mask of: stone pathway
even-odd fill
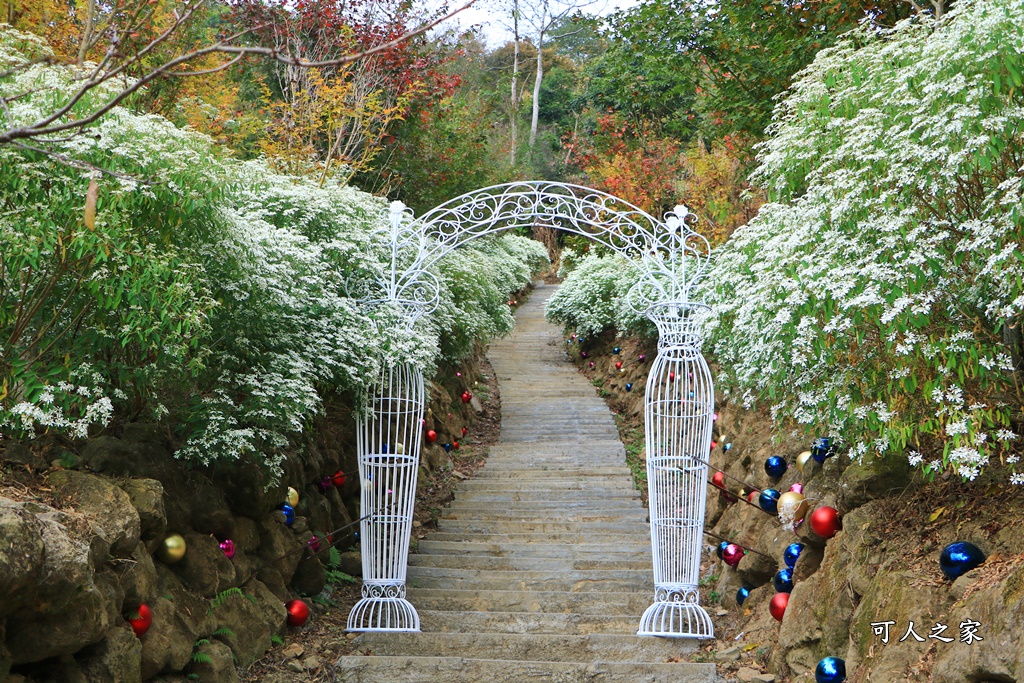
[[[500,442],[491,448],[488,462],[475,478],[462,483],[450,508],[443,513],[437,532],[430,533],[410,558],[408,596],[421,616],[422,634],[362,634],[356,642],[360,655],[341,658],[337,665],[340,680],[356,683],[517,683],[523,681],[559,683],[710,683],[716,680],[714,665],[666,661],[694,651],[694,641],[634,636],[641,615],[653,596],[649,526],[638,494],[634,489],[612,416],[587,381],[565,358],[563,337],[543,317],[543,306],[556,287],[541,285],[517,312],[517,327],[510,338],[493,343],[488,354],[501,386],[502,424]]]

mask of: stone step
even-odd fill
[[[438,521],[438,529],[443,532],[480,533],[564,533],[587,534],[594,536],[607,533],[632,534],[646,534],[650,532],[643,523],[635,521],[606,522],[598,521],[506,521],[462,519],[447,520],[443,519]]]
[[[547,501],[511,501],[498,505],[493,503],[479,502],[457,499],[453,500],[446,509],[454,511],[471,510],[516,513],[546,513],[561,511],[571,512],[592,511],[596,509],[603,511],[631,511],[640,510],[647,514],[647,508],[643,507],[640,499],[631,498],[625,501],[606,501],[597,509],[590,500],[564,501],[551,500]]]
[[[649,532],[638,531],[634,533],[597,534],[572,532],[566,533],[473,533],[436,531],[430,533],[428,538],[432,540],[451,542],[471,542],[517,544],[537,544],[557,543],[579,545],[584,544],[623,544],[632,546],[650,538]]]
[[[628,476],[595,480],[585,477],[567,477],[535,479],[472,479],[459,483],[458,492],[467,491],[516,491],[527,490],[550,491],[580,491],[613,492],[632,489],[632,483]]]
[[[499,570],[482,572],[474,570],[410,566],[408,570],[408,583],[417,588],[461,589],[472,590],[529,590],[582,592],[586,591],[653,592],[653,577],[651,573],[641,570],[594,570],[563,572],[555,574],[548,572],[510,571]]]
[[[716,680],[714,664],[675,663],[607,662],[600,661],[589,663],[521,661],[467,659],[459,657],[349,656],[340,659],[336,667],[342,681],[349,683],[440,683],[522,683],[526,681],[541,681],[549,683],[712,683]]]
[[[693,653],[697,648],[696,641],[689,639],[673,639],[611,634],[592,634],[575,636],[539,634],[447,633],[423,633],[410,634],[366,633],[356,638],[355,645],[360,652],[368,650],[375,656],[435,656],[439,652],[458,652],[463,658],[529,661],[587,662],[598,661],[641,661],[655,663]]]
[[[489,521],[515,523],[548,521],[557,522],[596,522],[609,523],[622,522],[647,524],[647,510],[638,506],[610,510],[603,507],[599,509],[578,508],[574,510],[560,510],[556,508],[545,510],[530,511],[522,509],[514,510],[499,510],[492,508],[471,507],[448,509],[443,512],[438,519],[442,521],[465,521],[484,522]]]
[[[548,571],[552,572],[602,570],[646,570],[651,568],[651,562],[642,560],[606,559],[567,558],[503,557],[464,555],[416,555],[409,556],[409,566],[447,568],[472,569],[484,571],[503,570],[526,571]]]
[[[498,479],[522,479],[541,480],[539,479],[570,477],[605,478],[612,479],[619,477],[631,478],[631,470],[624,466],[582,467],[554,466],[528,468],[492,467],[485,466],[474,475],[477,480]]]
[[[622,504],[626,501],[635,501],[638,505],[641,500],[639,493],[623,487],[617,491],[604,493],[593,491],[563,491],[556,494],[552,492],[535,490],[513,491],[460,491],[456,493],[456,499],[462,502],[475,501],[479,503],[523,502],[541,502],[561,498],[568,503],[590,503],[596,505],[607,503],[613,503]]]
[[[621,615],[593,614],[570,614],[546,612],[451,612],[427,610],[418,610],[421,620],[421,631],[426,632],[495,633],[583,635],[593,633],[629,635],[636,633],[642,613]]]
[[[563,543],[537,543],[527,544],[432,541],[433,533],[425,539],[419,540],[415,548],[415,553],[422,554],[472,555],[480,556],[552,558],[557,557],[584,558],[600,557],[617,558],[629,561],[651,557],[651,547],[648,540],[638,540],[631,544],[591,544],[583,546],[576,546]]]
[[[652,603],[653,591],[639,592],[592,591],[588,592],[499,590],[444,589],[432,589],[409,587],[408,598],[418,609],[459,612],[471,612],[478,611],[568,613],[597,615],[614,614],[641,614]]]

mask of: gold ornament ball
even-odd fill
[[[299,501],[299,494],[297,490],[292,487],[288,487],[286,495],[286,503],[294,508],[298,505]]]
[[[811,451],[804,451],[798,455],[795,463],[798,470],[803,474],[806,463],[811,459]]]
[[[396,454],[400,455],[404,455],[405,451],[404,444],[400,442],[395,444],[395,450]]]
[[[179,534],[173,534],[166,537],[158,551],[158,555],[160,560],[167,564],[172,564],[178,562],[184,557],[186,550],[186,543],[183,537]]]
[[[778,503],[778,511],[780,517],[786,517],[794,521],[802,519],[806,514],[808,508],[808,504],[803,494],[791,491],[781,494]]]

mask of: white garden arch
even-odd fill
[[[638,634],[674,637],[713,638],[713,625],[697,599],[707,471],[712,429],[714,392],[711,374],[701,354],[701,318],[708,308],[690,296],[706,265],[711,250],[707,240],[690,228],[696,217],[684,206],[678,206],[661,220],[614,196],[591,188],[543,181],[527,181],[484,188],[448,201],[417,218],[397,201],[390,206],[388,225],[377,232],[373,244],[391,264],[379,274],[374,291],[359,293],[363,303],[399,308],[408,327],[439,304],[439,283],[432,272],[439,259],[469,241],[514,228],[544,224],[587,237],[628,258],[640,271],[640,279],[627,295],[631,308],[655,322],[659,333],[658,353],[647,380],[645,404],[646,451],[655,589],[654,603],[642,614]],[[370,409],[358,420],[357,437],[363,518],[360,529],[363,569],[362,598],[349,614],[349,631],[419,631],[419,616],[406,597],[406,573],[425,399],[423,375],[412,366],[384,367],[377,386],[370,391]]]

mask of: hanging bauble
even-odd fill
[[[399,442],[395,444],[395,453],[399,455],[404,455],[405,450],[404,448],[404,444],[400,442]]]
[[[313,553],[319,552],[321,545],[319,539],[314,535],[307,541],[307,545]]]
[[[731,567],[735,568],[743,557],[745,553],[742,547],[731,543],[723,550],[723,561]]]
[[[774,619],[781,622],[783,618],[788,605],[790,594],[788,593],[776,593],[772,598],[769,604],[769,612]]]
[[[282,513],[284,517],[284,522],[287,526],[291,526],[293,523],[295,518],[295,514],[294,510],[291,505],[286,504],[282,504],[279,509]]]
[[[225,539],[219,543],[219,546],[226,558],[230,560],[234,557],[236,550],[234,541],[230,539]]]
[[[790,488],[789,491],[796,493],[803,493],[803,485],[800,483],[793,483]]]
[[[725,482],[725,474],[721,471],[716,471],[712,476],[711,481],[713,485],[719,488],[724,488]]]
[[[330,490],[333,486],[332,478],[328,476],[324,476],[318,483],[318,487],[321,491],[325,493]]]
[[[755,489],[748,494],[747,498],[749,503],[756,504],[757,500],[761,492]]]
[[[787,567],[777,571],[773,578],[773,586],[778,593],[791,593],[793,589],[793,583],[792,570]]]
[[[446,452],[450,452],[451,451],[453,447],[451,443],[444,443],[442,447]]]
[[[381,445],[381,453],[384,454],[388,454],[389,450],[389,446],[386,443]]]
[[[761,509],[773,515],[777,514],[778,510],[778,503],[780,496],[779,492],[774,489],[766,489],[761,491],[758,498],[758,503]]]
[[[819,536],[825,539],[832,538],[842,527],[841,520],[838,512],[835,508],[828,506],[822,506],[815,509],[810,515],[809,522],[812,531]]]
[[[292,487],[288,487],[285,500],[290,505],[294,508],[294,507],[298,506],[299,500],[299,494],[297,490]]]
[[[721,541],[716,548],[716,554],[719,559],[723,559],[724,550],[731,544],[727,541]]]
[[[287,622],[289,626],[297,627],[303,625],[309,617],[309,607],[304,601],[295,599],[286,603],[285,607],[288,614],[287,618]]]
[[[456,372],[456,376],[457,378],[461,378],[462,377],[462,373],[460,372]]]
[[[346,476],[344,472],[339,469],[332,476],[332,482],[335,487],[340,488],[344,486],[346,480]]]
[[[618,355],[620,352],[620,347],[614,347],[613,350],[613,354]]]
[[[589,364],[589,366],[592,370],[593,369],[595,368],[595,364],[592,360]]]
[[[142,638],[149,629],[152,624],[152,612],[148,605],[143,603],[139,605],[136,611],[128,616],[127,620],[130,624],[135,634],[138,638]]]
[[[742,586],[737,590],[736,597],[736,601],[739,606],[742,606],[745,601],[749,596],[750,588],[746,586]]]
[[[432,430],[427,430],[425,434],[426,442],[432,444],[437,440],[438,436],[436,431]]]
[[[804,451],[799,454],[795,460],[795,464],[797,468],[801,473],[805,472],[805,468],[807,463],[811,460],[811,451]]]
[[[805,547],[805,545],[798,542],[794,542],[787,546],[784,551],[783,558],[784,562],[789,569],[794,569],[798,559]]]
[[[618,370],[622,369],[623,364],[622,361],[617,361],[616,360],[615,365],[616,370]]]
[[[669,381],[672,382],[675,380],[675,374],[674,372],[670,372],[669,375]]]
[[[160,560],[167,564],[172,564],[178,562],[184,557],[186,550],[186,543],[183,537],[179,534],[171,534],[165,538],[158,551],[158,556]]]
[[[460,446],[459,442],[458,441],[454,441],[452,444],[452,449],[455,450],[459,450]]]
[[[466,427],[462,427],[461,431],[461,435],[464,437],[467,435],[468,431],[468,430]]]
[[[835,454],[835,446],[831,437],[823,437],[815,440],[810,450],[812,458],[818,463],[822,463],[827,459]]]
[[[582,351],[581,353],[581,357],[583,358],[587,358],[588,355],[586,351]]]
[[[746,500],[747,500],[750,493],[746,488],[742,487],[741,487],[737,493],[738,497],[742,498]]]
[[[788,491],[780,495],[777,506],[779,516],[791,522],[795,522],[804,519],[808,506],[807,502],[803,494],[790,491]]]
[[[731,450],[732,446],[731,441],[730,443],[726,443],[723,448],[724,448],[725,451],[727,451]]]
[[[815,669],[815,679],[816,683],[841,683],[846,680],[845,660],[832,656],[821,659]]]
[[[717,422],[719,417],[719,415],[716,411],[716,413],[713,413],[713,422]]]
[[[461,396],[461,399],[464,404],[470,402],[473,396],[469,391],[464,391]]]
[[[788,468],[786,461],[781,456],[771,456],[764,462],[764,470],[769,477],[774,480],[781,478]]]
[[[644,354],[640,354],[637,359],[640,362],[644,362],[645,360],[645,356]]]
[[[710,450],[714,450],[717,446],[718,445],[717,441],[713,440],[710,443]]]
[[[625,385],[625,389],[627,392],[631,392],[633,386],[632,383],[628,383]]]
[[[573,333],[572,332],[571,337],[573,340],[577,339],[578,335],[577,333]]]
[[[986,558],[983,552],[972,543],[962,541],[949,544],[942,551],[939,562],[941,571],[947,579],[953,580],[982,564]]]

